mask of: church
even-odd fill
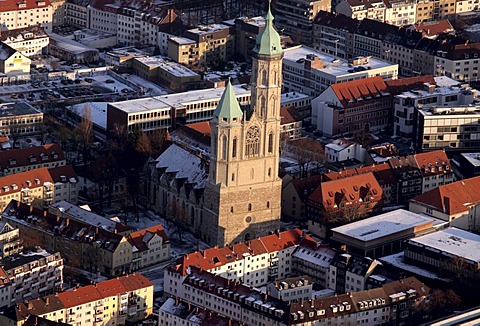
[[[265,29],[257,37],[252,60],[251,102],[249,108],[242,107],[237,100],[234,89],[229,80],[214,112],[214,118],[209,122],[208,135],[211,143],[203,147],[196,144],[196,149],[190,147],[180,134],[174,132],[168,148],[155,160],[149,161],[144,178],[143,202],[161,215],[177,221],[193,232],[204,241],[212,245],[223,245],[246,241],[266,234],[279,228],[281,206],[281,180],[278,176],[280,129],[280,103],[282,79],[282,64],[283,52],[280,41],[280,37],[273,25],[273,16],[269,8],[266,19]]]

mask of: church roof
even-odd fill
[[[214,116],[221,118],[240,118],[243,116],[243,112],[241,109],[232,86],[230,80],[229,80],[224,91],[220,100],[214,112]]]
[[[278,33],[273,26],[273,22],[274,18],[271,12],[269,2],[269,8],[267,14],[265,18],[266,24],[265,28],[262,32],[258,34],[256,41],[256,45],[253,52],[264,55],[277,55],[282,53],[281,41]]]

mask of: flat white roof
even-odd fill
[[[407,211],[402,209],[398,209],[390,212],[375,216],[332,229],[333,232],[340,234],[362,241],[370,241],[410,229],[437,220],[431,217]]]
[[[451,227],[437,232],[415,238],[409,240],[410,243],[418,244],[435,249],[439,250],[443,252],[470,260],[474,262],[480,262],[480,236],[463,230]]]
[[[316,70],[338,77],[345,75],[365,75],[368,71],[372,75],[375,69],[390,67],[394,69],[398,70],[398,65],[373,57],[369,59],[367,64],[361,65],[349,66],[349,61],[327,54],[323,53],[311,48],[304,46],[298,46],[290,48],[284,50],[284,64],[291,65],[302,65],[304,64],[296,61],[302,59],[306,59],[306,55],[312,54],[322,60],[325,66],[326,67]],[[354,72],[348,72],[357,67],[364,67],[366,70]]]
[[[478,153],[461,153],[460,155],[464,157],[467,160],[474,166],[480,166],[480,152],[476,152]]]
[[[200,35],[211,33],[216,31],[225,30],[223,29],[228,29],[231,27],[224,24],[209,24],[211,25],[201,26],[200,27],[188,30],[188,32],[189,32]]]
[[[138,61],[147,66],[152,67],[159,67],[165,71],[175,76],[180,77],[189,77],[198,76],[198,74],[186,67],[178,63],[172,61],[168,61],[165,57],[158,56],[152,57],[145,56],[143,57],[138,57],[133,60]]]
[[[281,105],[286,104],[300,100],[305,99],[310,99],[312,98],[308,95],[302,93],[296,92],[290,92],[286,93],[282,93],[281,96]]]
[[[172,107],[184,107],[185,105],[197,102],[203,102],[215,100],[219,100],[224,91],[225,87],[220,87],[208,89],[200,90],[164,95],[153,97],[118,102],[110,103],[111,106],[128,113],[141,112],[159,109],[169,109]],[[244,88],[243,85],[234,85],[233,88],[237,96],[237,97],[244,96],[250,96],[251,91]]]
[[[188,38],[182,37],[170,37],[169,39],[179,44],[187,44],[196,43],[195,41]]]

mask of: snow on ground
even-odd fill
[[[93,84],[96,85],[106,88],[112,91],[121,92],[122,89],[125,89],[132,90],[132,88],[122,83],[115,79],[111,76],[107,75],[96,75],[98,76],[90,77],[94,80]],[[110,80],[114,81],[112,83],[108,83],[105,81]]]
[[[148,81],[136,75],[128,74],[122,74],[122,76],[126,78],[129,81],[140,87],[143,87],[145,91],[145,95],[152,96],[165,95],[171,92],[169,90],[158,85]]]
[[[408,264],[404,262],[404,252],[399,253],[379,258],[379,260],[383,263],[389,264],[393,266],[411,273],[424,277],[432,279],[440,280],[448,282],[450,280],[440,277],[435,273],[425,269],[412,265]]]
[[[75,105],[67,107],[68,110],[73,112],[77,114],[77,115],[81,117],[83,113],[83,109],[87,106],[91,109],[91,115],[93,123],[101,127],[106,130],[107,114],[107,102],[85,102],[87,103],[82,103]]]

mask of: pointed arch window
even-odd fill
[[[270,99],[271,109],[271,113],[273,118],[276,114],[276,102],[277,100],[275,96],[272,96]]]
[[[258,126],[253,126],[248,129],[246,136],[245,143],[245,156],[247,157],[251,157],[259,155],[260,149],[260,130]]]
[[[232,142],[232,157],[235,158],[237,157],[237,138],[235,137]]]
[[[273,84],[275,85],[279,85],[277,78],[278,80],[278,74],[277,70],[274,70],[273,75],[274,76],[273,80]]]
[[[273,132],[270,132],[268,138],[268,153],[273,153],[273,147],[274,137]]]
[[[260,96],[260,107],[261,117],[266,117],[267,113],[266,100],[264,96]]]
[[[261,84],[265,86],[268,86],[268,81],[267,72],[264,68],[261,73]]]
[[[222,138],[222,152],[221,154],[222,160],[227,160],[227,153],[228,155],[227,147],[228,141],[226,136],[224,135]]]

